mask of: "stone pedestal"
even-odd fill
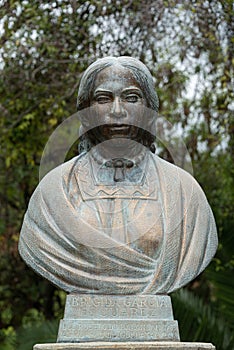
[[[126,342],[128,343],[122,342],[115,342],[117,343],[109,342],[92,342],[90,343],[68,343],[60,344],[62,343],[50,344],[39,344],[34,346],[33,350],[85,350],[89,349],[96,350],[94,349],[101,350],[215,350],[215,348],[212,344],[208,343],[198,343],[176,342]]]
[[[104,342],[139,341],[179,341],[179,332],[177,322],[173,318],[170,296],[150,295],[119,296],[113,295],[74,295],[72,294],[67,296],[64,318],[60,323],[57,342],[75,343],[76,342],[93,342],[100,341]]]
[[[163,295],[137,295],[132,296],[100,295],[80,295],[72,294],[67,296],[64,319],[60,321],[57,343],[49,344],[38,344],[34,346],[33,350],[83,350],[87,349],[98,350],[109,350],[113,349],[118,350],[185,350],[216,350],[212,344],[202,343],[188,343],[180,342],[179,335],[178,325],[173,316],[170,297]]]

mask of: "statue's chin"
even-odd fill
[[[85,150],[90,150],[93,146],[101,146],[102,150],[103,148],[119,149],[123,151],[121,152],[126,154],[131,153],[138,154],[141,150],[142,147],[150,148],[150,147],[154,141],[154,136],[149,132],[145,130],[133,125],[121,124],[106,124],[93,128],[83,134],[83,140],[87,139],[84,149],[88,143],[89,147]]]
[[[133,140],[132,139],[125,136],[125,137],[118,135],[117,137],[113,137],[98,144],[95,147],[96,152],[104,158],[107,159],[122,158],[133,159],[138,155],[146,150],[146,148],[140,143]]]

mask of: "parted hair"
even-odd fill
[[[90,106],[91,95],[93,91],[96,78],[98,73],[104,69],[113,65],[120,65],[125,68],[129,69],[132,73],[142,91],[147,102],[147,107],[152,109],[158,112],[159,104],[157,93],[156,93],[152,76],[150,72],[146,66],[142,62],[135,58],[129,56],[125,56],[113,57],[109,56],[104,58],[99,59],[90,65],[84,73],[81,80],[78,92],[77,105],[77,111],[81,110]]]

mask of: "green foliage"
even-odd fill
[[[1,329],[0,332],[0,350],[15,350],[16,340],[16,333],[13,327],[11,326],[7,327],[9,328]]]
[[[205,304],[200,297],[196,296],[192,292],[185,289],[182,289],[172,295],[174,314],[175,317],[179,322],[180,333],[182,341],[201,342],[212,342],[216,345],[216,349],[232,350],[234,345],[234,336],[221,314],[214,312],[211,304]]]
[[[38,170],[43,150],[50,135],[61,122],[75,112],[76,96],[80,75],[90,62],[105,55],[131,55],[139,58],[147,64],[155,77],[157,90],[160,98],[160,114],[170,121],[183,137],[193,162],[195,176],[203,188],[213,209],[217,224],[220,242],[216,258],[204,274],[189,286],[189,292],[184,290],[174,295],[175,313],[179,320],[183,340],[210,341],[217,345],[218,350],[231,349],[234,329],[234,308],[232,300],[233,283],[234,205],[234,122],[233,109],[234,33],[233,28],[234,18],[233,1],[202,1],[198,0],[181,2],[176,0],[160,1],[101,1],[95,0],[83,1],[15,1],[3,0],[0,4],[0,71],[0,126],[1,130],[0,145],[0,242],[1,246],[0,257],[0,349],[9,350],[32,348],[32,344],[40,340],[53,341],[56,333],[57,322],[49,320],[62,318],[65,295],[34,274],[20,259],[17,252],[18,238],[23,216],[30,197],[38,181]],[[160,151],[164,158],[172,161],[172,154],[165,148]],[[74,155],[77,147],[76,142],[66,158]],[[178,134],[172,144],[177,148]],[[20,339],[28,343],[23,346]],[[34,339],[33,334],[41,336]]]
[[[229,325],[230,329],[234,329],[234,309],[233,292],[234,288],[233,273],[233,259],[232,262],[232,266],[223,267],[219,259],[217,265],[215,269],[210,267],[206,272],[206,276],[209,281],[212,285],[213,291],[212,290],[213,300],[213,305],[215,310],[221,315],[225,318]]]
[[[17,333],[17,338],[16,342],[17,346],[17,350],[32,350],[32,349],[35,344],[46,343],[55,343],[56,341],[58,329],[58,321],[54,320],[52,321],[44,321],[43,323],[36,325],[35,324],[29,327],[25,327],[20,329]]]

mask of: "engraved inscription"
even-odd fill
[[[170,298],[167,296],[147,296],[137,297],[127,296],[123,297],[109,296],[87,296],[69,295],[65,313],[65,318],[98,318],[146,318],[165,319],[172,320],[173,318],[171,307]]]
[[[107,320],[100,322],[100,320],[84,320],[80,323],[76,320],[68,320],[63,322],[60,326],[59,337],[58,342],[70,340],[71,341],[74,339],[81,341],[94,341],[103,340],[120,341],[124,339],[125,341],[136,340],[172,340],[174,341],[179,340],[178,326],[176,321],[151,321],[153,320],[145,321],[122,321]]]

